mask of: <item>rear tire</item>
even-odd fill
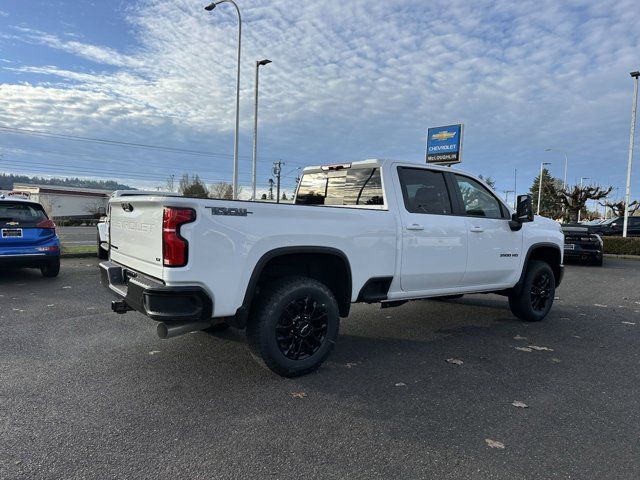
[[[338,335],[340,317],[337,303],[334,296],[327,286],[317,280],[304,277],[288,277],[278,281],[260,295],[247,325],[247,336],[251,353],[258,362],[282,377],[295,377],[314,371],[326,360],[332,350]]]
[[[509,305],[512,312],[516,317],[528,322],[535,322],[543,320],[550,310],[554,300],[555,294],[555,279],[552,268],[546,262],[540,261],[531,261],[528,265],[522,285],[518,292],[509,295]]]
[[[60,259],[56,258],[55,260],[47,264],[40,267],[41,272],[43,276],[47,278],[51,278],[55,277],[59,274],[60,268]]]
[[[597,258],[596,258],[591,261],[591,265],[601,267],[603,266],[603,257],[599,257]]]

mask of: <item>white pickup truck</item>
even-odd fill
[[[548,314],[563,273],[563,236],[559,223],[533,215],[530,196],[518,197],[517,212],[512,212],[485,183],[471,175],[449,168],[386,160],[370,160],[353,163],[305,168],[293,204],[198,199],[158,195],[117,197],[110,200],[110,259],[100,264],[103,284],[120,298],[111,304],[117,314],[135,309],[158,322],[157,333],[163,339],[200,329],[245,328],[252,355],[280,376],[297,376],[317,369],[328,356],[338,336],[340,318],[348,316],[352,302],[380,303],[383,308],[430,297],[458,297],[470,293],[496,293],[507,296],[512,313],[524,321],[540,321]]]

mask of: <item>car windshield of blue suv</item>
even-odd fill
[[[23,202],[0,202],[0,226],[35,226],[40,222],[47,219],[46,213],[40,205]]]

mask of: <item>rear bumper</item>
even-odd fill
[[[173,323],[204,322],[211,320],[213,308],[212,300],[206,292],[200,287],[170,287],[159,281],[110,261],[106,261],[99,264],[101,275],[101,283],[113,293],[119,300],[112,303],[112,309],[119,313],[124,313],[128,310],[135,310],[157,321]]]
[[[60,248],[58,239],[56,239],[37,245],[23,246],[0,246],[0,267],[38,267],[58,261],[60,256]]]

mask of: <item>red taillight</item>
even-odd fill
[[[181,208],[169,207],[165,207],[163,213],[163,265],[167,267],[181,267],[186,265],[188,260],[188,243],[184,238],[180,236],[180,226],[194,221],[196,217],[194,210]]]
[[[36,224],[36,228],[49,229],[55,229],[56,227],[55,223],[51,220],[49,219],[45,219]]]

